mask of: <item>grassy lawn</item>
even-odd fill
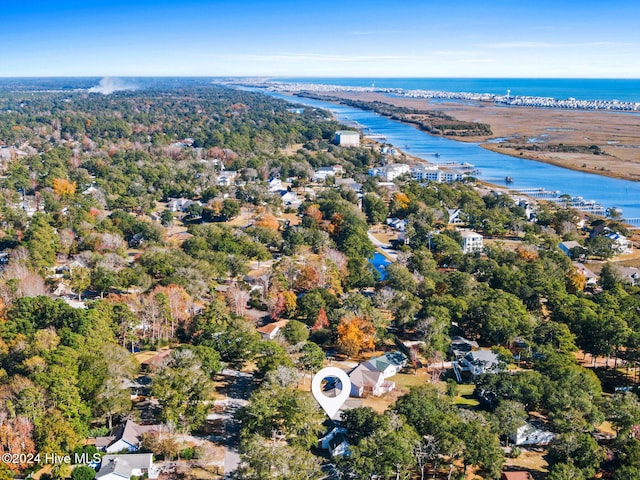
[[[457,384],[457,393],[453,400],[454,405],[457,405],[467,407],[476,407],[479,405],[479,401],[475,398],[473,394],[476,385],[470,384]],[[436,388],[437,388],[444,393],[446,390],[447,385],[446,382],[440,382],[436,384]]]
[[[517,458],[512,459],[507,457],[505,464],[505,467],[513,467],[519,470],[527,470],[537,479],[547,478],[545,477],[548,472],[548,463],[543,456],[547,453],[523,449],[522,454]]]
[[[423,370],[419,371],[417,375],[409,374],[399,374],[389,378],[389,381],[395,382],[398,387],[402,387],[407,389],[413,386],[422,385],[426,383],[430,380],[431,376],[428,374]]]
[[[470,384],[462,384],[457,386],[457,394],[454,398],[454,404],[457,405],[469,407],[476,407],[479,405],[479,401],[475,398],[473,394],[476,385]]]

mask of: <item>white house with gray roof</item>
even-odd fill
[[[102,459],[100,468],[95,478],[99,480],[129,480],[132,476],[140,477],[147,473],[149,479],[155,479],[159,477],[159,472],[155,467],[153,463],[153,457],[151,453],[145,453],[141,454],[105,455]]]

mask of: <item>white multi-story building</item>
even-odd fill
[[[380,167],[373,168],[369,170],[369,175],[374,176],[381,177],[384,181],[388,182],[392,181],[396,178],[411,172],[411,167],[406,164],[390,164]]]
[[[441,183],[451,183],[455,181],[460,181],[464,180],[466,173],[461,170],[446,168],[441,168],[437,165],[424,163],[412,167],[411,170],[412,177],[419,182],[424,182],[431,181]]]
[[[440,172],[437,165],[424,163],[424,164],[415,165],[411,169],[411,174],[414,179],[420,182],[433,181],[440,182]]]
[[[460,233],[463,239],[462,249],[465,254],[469,253],[478,252],[483,250],[483,236],[475,232],[468,230],[461,230]]]
[[[358,131],[344,130],[339,131],[335,132],[334,139],[334,143],[341,146],[350,147],[356,147],[360,146],[360,135]]]

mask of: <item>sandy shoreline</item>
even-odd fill
[[[379,101],[398,107],[406,107],[434,112],[443,112],[461,121],[485,123],[491,126],[492,136],[444,136],[452,140],[477,143],[489,150],[515,157],[528,159],[579,171],[632,181],[640,181],[640,115],[618,112],[566,110],[503,106],[481,102],[434,102],[424,99],[391,96],[383,93],[361,92],[330,92],[327,96],[370,102]],[[597,155],[582,151],[596,146],[602,154]],[[486,143],[495,138],[505,139],[502,143]],[[544,149],[556,150],[564,148],[577,151],[544,151]],[[543,151],[529,150],[538,147]]]

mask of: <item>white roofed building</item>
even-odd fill
[[[358,131],[346,130],[335,131],[334,138],[334,144],[347,147],[356,147],[360,146],[360,134]]]
[[[460,233],[463,239],[462,251],[466,254],[470,253],[479,252],[483,251],[483,237],[482,235],[470,230],[461,230]]]

